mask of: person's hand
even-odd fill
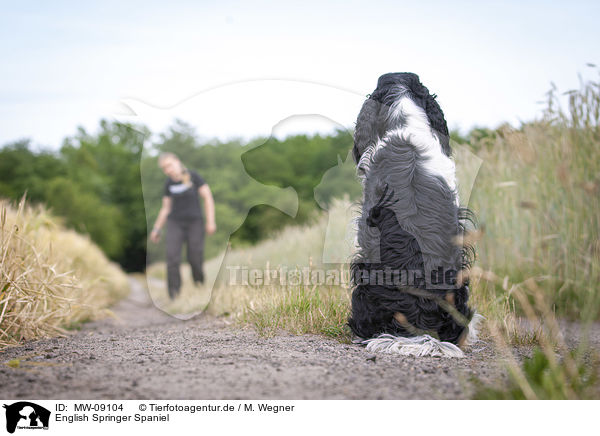
[[[160,230],[156,229],[153,229],[150,235],[150,240],[154,243],[158,243],[160,240]]]
[[[207,222],[205,228],[206,233],[209,235],[211,235],[215,233],[216,231],[216,224],[213,222]]]

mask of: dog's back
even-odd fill
[[[414,73],[389,73],[379,78],[377,87],[365,102],[357,120],[353,153],[363,185],[362,214],[359,221],[358,234],[359,251],[352,264],[353,291],[352,310],[349,324],[355,335],[366,340],[382,334],[410,337],[426,334],[437,336],[440,340],[458,344],[466,337],[466,327],[473,314],[468,305],[468,282],[457,283],[457,274],[470,263],[466,256],[467,250],[459,244],[463,229],[461,220],[466,217],[459,204],[447,125],[443,113],[436,100]]]

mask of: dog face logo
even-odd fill
[[[6,410],[6,428],[9,433],[14,433],[17,428],[22,429],[48,429],[50,416],[51,412],[48,410],[34,403],[22,401],[23,402],[17,402],[10,405],[2,405]]]

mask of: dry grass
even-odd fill
[[[529,331],[532,336],[531,341],[536,344],[531,357],[526,358],[521,364],[515,356],[513,346],[515,336],[507,335],[506,324],[494,319],[488,320],[487,327],[497,348],[505,358],[509,378],[506,384],[487,387],[475,379],[479,386],[475,394],[475,399],[600,399],[600,387],[598,383],[600,374],[600,363],[598,350],[588,346],[587,339],[591,324],[591,319],[585,319],[579,324],[580,336],[578,345],[568,344],[545,291],[540,288],[534,280],[530,279],[525,282],[523,287],[515,287],[511,293],[524,313],[521,329],[516,337],[521,337],[522,332]]]
[[[42,207],[28,207],[23,198],[16,207],[5,201],[0,202],[0,348],[17,344],[22,341],[64,334],[66,329],[76,327],[79,323],[107,315],[106,307],[128,293],[128,279],[118,266],[109,262],[99,248],[86,237],[65,228]]]
[[[600,317],[600,82],[581,83],[581,89],[568,92],[568,107],[564,110],[554,87],[548,94],[548,103],[542,120],[528,124],[517,130],[506,127],[498,129],[493,135],[473,144],[484,163],[472,197],[472,205],[486,228],[478,247],[479,257],[478,266],[472,270],[472,299],[488,317],[487,328],[497,347],[508,359],[509,382],[501,386],[481,386],[475,397],[485,399],[581,399],[598,398],[600,394],[598,379],[600,371],[598,351],[587,345],[587,336],[591,323]],[[581,341],[577,347],[567,343],[559,326],[561,316],[575,321],[581,332]],[[536,344],[532,356],[519,363],[513,354],[513,345]]]
[[[520,130],[502,126],[489,137],[474,141],[471,145],[483,162],[471,198],[471,206],[481,221],[484,232],[478,244],[478,267],[473,270],[472,298],[476,305],[503,328],[513,342],[536,341],[536,334],[521,334],[516,321],[518,316],[525,316],[524,308],[515,296],[517,292],[524,292],[534,285],[542,293],[557,316],[579,320],[600,319],[600,83],[582,83],[581,89],[569,92],[569,108],[561,108],[555,89],[548,93],[548,104],[542,120],[524,125]]]

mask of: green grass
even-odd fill
[[[600,357],[598,350],[588,345],[588,336],[591,325],[590,319],[581,323],[579,343],[575,346],[566,340],[542,290],[536,289],[527,294],[518,291],[517,296],[529,321],[537,324],[536,344],[531,354],[520,363],[514,355],[514,349],[508,346],[507,338],[500,333],[493,322],[490,325],[498,351],[506,357],[506,365],[508,373],[508,379],[505,383],[485,384],[476,379],[472,380],[476,387],[474,399],[600,399]]]
[[[349,305],[349,293],[340,287],[318,288],[314,287],[311,289],[299,286],[275,290],[270,299],[268,295],[263,295],[264,300],[255,308],[246,307],[240,317],[241,321],[253,325],[261,335],[271,336],[282,330],[297,334],[312,333],[334,338],[344,342],[350,342],[350,331],[346,325]]]
[[[532,357],[526,359],[518,370],[509,369],[509,379],[506,386],[498,387],[485,386],[478,381],[474,381],[478,387],[473,399],[504,400],[538,399],[551,400],[584,399],[597,399],[599,395],[598,388],[598,362],[591,356],[580,357],[574,352],[569,352],[567,358],[557,362],[553,362],[549,355],[539,348],[535,348]]]

